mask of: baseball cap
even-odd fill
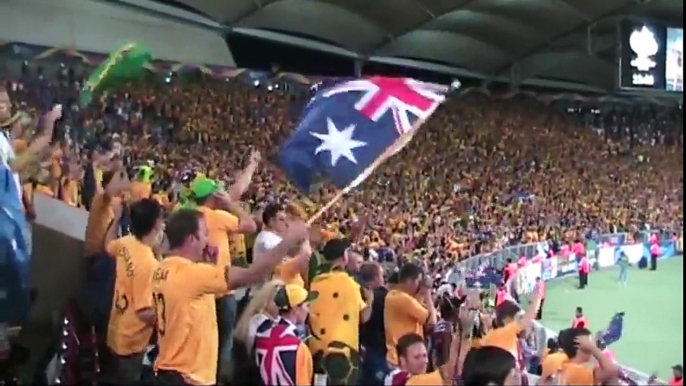
[[[338,259],[342,257],[348,248],[350,248],[351,244],[350,240],[343,238],[335,238],[326,242],[326,243],[321,252],[326,261],[333,261]]]
[[[144,165],[137,168],[138,169],[137,178],[145,182],[151,182],[154,178],[154,172],[155,172],[153,168],[147,165]]]
[[[196,178],[191,184],[190,189],[194,197],[198,199],[202,199],[210,196],[211,195],[224,190],[223,184],[215,182],[215,180],[204,177]]]
[[[683,366],[679,364],[672,366],[672,368],[675,372],[676,371],[683,373]]]
[[[282,311],[287,311],[304,303],[314,301],[318,296],[317,291],[309,292],[302,286],[293,284],[286,284],[288,285],[280,286],[275,295],[274,301],[278,309]]]

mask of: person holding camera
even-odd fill
[[[434,371],[428,371],[429,363],[429,353],[424,337],[414,333],[409,333],[401,337],[395,349],[397,353],[399,365],[385,376],[384,384],[409,386],[432,385],[450,385],[459,384],[464,362],[472,347],[472,336],[477,315],[473,309],[474,304],[471,299],[466,298],[462,300],[454,298],[451,301],[452,305],[444,309],[446,318],[451,321],[450,326],[445,332],[445,359],[439,363],[434,363]]]
[[[436,311],[431,293],[432,285],[431,279],[425,275],[424,269],[413,263],[405,263],[399,271],[398,285],[387,293],[384,310],[384,322],[387,352],[387,359],[393,366],[398,366],[397,346],[401,337],[413,333],[424,337],[424,327],[435,325],[437,320]]]
[[[385,286],[384,271],[382,266],[375,262],[367,262],[362,265],[360,269],[360,278],[364,286],[367,290],[372,291],[374,300],[369,320],[362,324],[360,331],[360,343],[364,350],[363,358],[360,368],[360,380],[366,382],[371,385],[383,385],[383,376],[388,372],[387,353],[385,338],[384,313],[385,299],[389,291]]]

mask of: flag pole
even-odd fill
[[[361,183],[378,167],[389,158],[391,157],[403,149],[411,140],[419,128],[426,120],[426,117],[415,122],[409,131],[403,134],[390,146],[371,164],[354,180],[341,190],[332,198],[307,221],[307,225],[311,225],[316,221],[337,202]]]

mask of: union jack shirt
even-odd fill
[[[405,386],[405,385],[411,376],[411,374],[407,371],[396,368],[394,368],[385,376],[384,381],[384,386]]]
[[[312,385],[313,370],[312,353],[297,335],[296,326],[282,318],[278,323],[268,319],[258,327],[255,339],[255,359],[260,370],[260,376],[264,386],[289,386]]]

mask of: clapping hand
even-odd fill
[[[203,252],[203,261],[208,263],[215,264],[216,264],[218,255],[218,249],[216,246],[212,246],[208,244],[204,249]]]

